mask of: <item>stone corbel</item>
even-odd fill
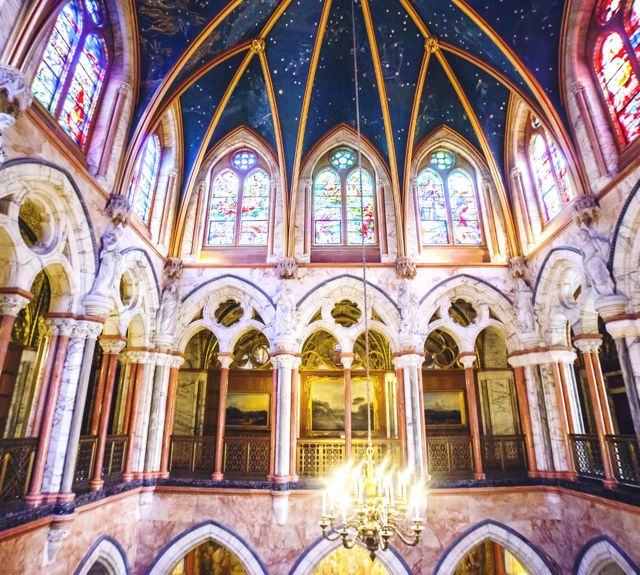
[[[284,257],[280,259],[277,265],[277,274],[280,279],[288,280],[289,279],[297,279],[298,275],[298,263],[295,257]]]
[[[399,279],[414,279],[417,275],[417,268],[415,260],[412,257],[406,256],[396,258],[395,267],[396,273]]]
[[[29,108],[32,103],[32,96],[30,88],[23,74],[18,69],[8,65],[0,65],[0,166],[6,161],[6,155],[4,150],[3,131],[14,126],[18,116]]]
[[[112,225],[125,227],[128,225],[131,213],[131,205],[128,198],[126,196],[118,194],[111,194],[104,209],[104,214],[110,218],[113,224]]]
[[[47,538],[44,562],[45,566],[50,565],[54,562],[57,554],[64,540],[69,534],[71,530],[71,524],[75,519],[77,515],[76,513],[68,515],[54,515],[55,518],[50,525],[47,532]]]

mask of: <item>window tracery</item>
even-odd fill
[[[439,246],[450,245],[467,246],[482,245],[484,240],[481,228],[480,215],[474,182],[466,166],[447,150],[437,150],[430,158],[427,166],[419,172],[416,185],[422,246]]]
[[[528,124],[526,141],[528,142],[528,157],[532,179],[539,205],[542,220],[547,223],[560,213],[564,207],[574,199],[576,195],[570,176],[567,162],[557,146],[537,117],[531,115]]]
[[[313,184],[313,241],[315,246],[361,246],[363,237],[366,245],[371,246],[377,245],[377,235],[374,182],[369,170],[365,167],[354,167],[357,157],[355,152],[349,148],[339,148],[329,155],[329,163],[331,167],[324,167],[316,174]]]
[[[598,32],[594,57],[594,71],[600,86],[601,94],[609,111],[619,142],[623,147],[635,141],[640,133],[640,0],[624,3],[620,0],[603,0],[596,7],[595,18]]]
[[[133,204],[133,208],[134,212],[145,225],[149,225],[151,218],[156,188],[158,181],[161,156],[161,148],[159,139],[156,134],[151,134],[147,139],[137,164],[131,184],[129,193],[129,197]]]
[[[226,167],[213,172],[208,211],[208,222],[205,235],[205,246],[210,247],[235,246],[267,246],[270,194],[270,175],[261,167],[258,155],[251,150],[240,150],[231,155]]]
[[[96,0],[85,0],[83,4],[78,0],[71,0],[60,10],[32,84],[32,91],[36,99],[55,117],[62,128],[80,148],[84,148],[87,142],[93,118],[106,76],[108,67],[108,53],[103,29],[106,25],[106,15],[100,3]]]

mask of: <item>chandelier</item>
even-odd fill
[[[355,5],[358,0],[352,0],[351,5],[357,139],[358,146],[357,155],[360,197],[363,299],[364,305],[364,335],[365,345],[364,362],[367,397],[367,444],[364,460],[358,464],[349,463],[338,471],[323,493],[322,516],[319,522],[323,538],[331,542],[339,541],[349,550],[357,544],[365,545],[373,561],[378,552],[387,550],[392,537],[397,536],[405,545],[416,546],[420,540],[424,529],[423,506],[426,510],[426,491],[422,481],[414,481],[415,470],[398,471],[387,461],[376,464],[372,439],[369,310],[366,256],[366,238],[372,232],[370,225],[373,219],[364,216],[373,208],[365,206],[362,191],[362,139],[361,135],[358,68],[355,21]]]

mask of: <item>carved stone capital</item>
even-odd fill
[[[51,318],[45,318],[45,325],[48,327],[50,335],[66,337],[71,337],[73,334],[77,324],[77,320],[70,318],[62,318],[55,317]]]
[[[589,228],[596,224],[599,220],[601,215],[601,210],[598,205],[596,197],[592,194],[587,194],[578,197],[574,202],[574,220],[577,226]]]
[[[103,329],[103,324],[101,323],[83,320],[76,323],[73,333],[73,339],[97,339],[101,333]]]
[[[408,256],[404,256],[396,258],[395,267],[396,273],[399,278],[404,279],[414,279],[417,274],[417,268],[416,263],[414,259]]]
[[[510,274],[513,280],[523,279],[528,282],[527,277],[528,273],[528,269],[526,261],[524,257],[520,256],[516,256],[509,259],[508,264]]]
[[[183,269],[183,260],[179,258],[168,258],[166,262],[164,267],[166,276],[171,280],[178,280],[182,277]]]
[[[0,294],[0,315],[6,315],[16,317],[21,310],[29,303],[30,299],[24,296],[17,294]]]
[[[127,343],[126,340],[119,338],[104,337],[99,339],[100,346],[105,354],[114,355],[118,355],[125,347]]]
[[[279,278],[284,280],[293,279],[297,278],[298,274],[298,263],[295,257],[284,257],[280,259],[277,265],[277,273]]]
[[[21,71],[12,66],[0,64],[0,112],[16,117],[30,107],[32,103],[32,93],[29,84]]]
[[[577,95],[584,92],[585,91],[585,87],[583,83],[579,81],[573,81],[571,84],[571,90],[574,95]]]
[[[573,344],[576,349],[583,353],[597,353],[602,345],[602,337],[598,334],[593,334],[591,335],[585,335],[579,336],[573,339]]]
[[[104,209],[104,213],[110,218],[114,225],[119,226],[126,226],[129,222],[131,211],[131,204],[126,196],[118,194],[111,194]]]
[[[461,353],[459,357],[459,361],[463,366],[466,369],[474,367],[477,358],[476,354],[472,352],[473,353]]]
[[[422,364],[424,361],[424,357],[418,353],[404,353],[404,354],[393,357],[393,364],[395,369],[402,369],[406,368],[413,369],[421,369]]]
[[[271,358],[272,365],[277,369],[294,369],[295,360],[297,359],[295,355],[284,353],[277,353],[279,354],[272,355]]]

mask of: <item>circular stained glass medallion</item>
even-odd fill
[[[450,168],[454,165],[455,161],[454,155],[445,150],[437,150],[432,156],[430,161],[431,165],[440,170],[446,170]]]
[[[350,148],[340,148],[335,151],[331,157],[330,161],[333,166],[337,169],[342,170],[350,168],[354,166],[356,162],[357,158],[355,151]]]
[[[246,171],[252,168],[256,165],[257,161],[257,154],[250,150],[242,150],[235,153],[232,159],[232,165],[237,169],[242,171]]]

